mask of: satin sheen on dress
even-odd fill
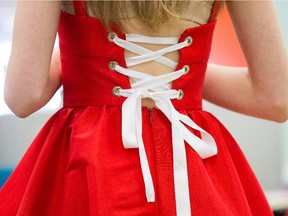
[[[84,2],[76,2],[76,15],[62,13],[59,26],[59,34],[62,68],[62,78],[64,90],[64,106],[50,118],[33,142],[21,161],[0,192],[0,215],[11,216],[51,216],[176,216],[171,123],[159,109],[142,108],[142,136],[155,191],[155,202],[147,202],[138,149],[125,149],[122,142],[122,105],[126,98],[113,95],[112,90],[116,85],[124,89],[131,89],[128,77],[110,70],[109,63],[115,60],[122,68],[126,66],[123,49],[107,39],[109,33],[98,19],[86,16]],[[216,22],[215,17],[216,3],[213,12],[207,24],[185,30],[179,39],[180,43],[189,36],[193,38],[191,46],[182,48],[176,71],[189,64],[190,72],[173,81],[171,89],[183,89],[184,96],[181,100],[171,99],[172,104],[179,113],[186,115],[212,136],[217,143],[218,154],[203,160],[194,149],[186,145],[187,170],[188,174],[191,211],[193,216],[269,216],[273,215],[260,186],[243,154],[234,139],[221,123],[211,114],[202,110],[202,91],[207,63],[209,57],[213,32]],[[111,29],[124,41],[126,36],[115,26]],[[192,133],[201,138],[199,131],[190,129]]]

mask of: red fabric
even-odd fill
[[[213,6],[210,17],[209,22],[212,22],[216,20],[220,5],[221,2],[219,0],[215,0],[213,4]]]
[[[82,16],[86,16],[87,14],[86,5],[86,1],[84,0],[78,0],[76,1],[77,0],[73,1],[74,8],[76,16],[77,15]]]
[[[109,61],[117,61],[120,65],[125,66],[124,53],[123,49],[108,41],[107,32],[99,20],[90,17],[61,14],[59,30],[64,92],[64,107],[55,114],[42,129],[18,166],[0,192],[0,214],[7,216],[17,215],[37,216],[41,215],[62,216],[163,216],[175,216],[175,196],[174,192],[171,135],[171,124],[161,111],[154,109],[150,111],[143,107],[143,136],[156,193],[156,202],[147,203],[137,149],[124,149],[121,137],[121,106],[125,98],[113,96],[112,92],[113,86],[130,87],[128,78],[108,69]],[[191,147],[186,146],[188,165],[189,187],[193,216],[273,216],[255,177],[237,144],[221,123],[212,115],[202,110],[202,90],[215,22],[185,30],[178,41],[183,41],[188,35],[193,37],[192,45],[181,50],[181,57],[177,68],[189,63],[191,69],[189,73],[173,82],[172,88],[184,90],[185,94],[183,100],[173,100],[176,109],[187,115],[213,136],[217,143],[219,154],[203,161]],[[124,34],[114,28],[121,38],[125,38]]]

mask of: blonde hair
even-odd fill
[[[88,8],[92,11],[93,14],[98,14],[106,27],[109,28],[109,23],[113,22],[121,27],[121,23],[119,21],[124,19],[129,20],[132,11],[133,16],[143,23],[148,29],[152,30],[156,30],[161,26],[169,24],[170,25],[176,24],[180,17],[179,16],[187,7],[194,3],[195,7],[196,7],[204,1],[172,0],[148,0],[150,1],[140,0],[133,1],[127,0],[122,1],[116,0],[115,1],[109,0],[102,0],[98,1],[87,1]],[[219,8],[222,8],[224,1],[221,1]]]

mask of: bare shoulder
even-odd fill
[[[53,46],[54,42],[60,15],[60,7],[61,3],[57,1],[19,1],[17,4],[14,26],[13,35],[13,44],[12,51],[20,50],[23,54],[33,50],[34,48],[40,51],[44,49],[48,46],[50,47]],[[24,50],[21,49],[25,49],[25,53]]]
[[[241,30],[252,31],[263,31],[267,29],[277,25],[277,17],[274,9],[273,2],[269,1],[236,1],[232,0],[227,2],[226,4],[232,20],[234,27],[238,30],[243,31]]]
[[[60,14],[60,10],[61,2],[57,1],[24,1],[20,0],[17,4],[14,25],[13,33],[12,50],[10,58],[10,67],[8,72],[13,71],[20,67],[24,70],[33,70],[31,63],[31,59],[38,59],[37,63],[34,63],[35,70],[42,68],[46,71],[48,71],[51,55],[53,48],[57,31]]]
[[[274,8],[273,2],[269,1],[227,1],[227,7],[236,33],[247,62],[251,69],[256,70],[256,66],[261,66],[260,70],[268,67],[263,63],[271,64],[273,60],[278,60],[279,65],[286,64],[284,60],[285,53],[283,49],[284,46],[280,27],[278,21],[277,15]],[[280,58],[282,60],[279,62]]]

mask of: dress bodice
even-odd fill
[[[109,70],[109,62],[113,61],[117,61],[121,66],[126,67],[124,55],[124,49],[109,41],[107,37],[109,33],[104,27],[99,19],[87,16],[72,15],[62,12],[59,27],[59,36],[62,66],[62,78],[64,89],[64,106],[120,106],[126,98],[116,97],[111,93],[114,86],[120,86],[123,88],[130,88],[130,83],[128,77],[113,72]],[[190,69],[189,73],[172,82],[172,89],[182,89],[185,95],[182,100],[174,100],[172,101],[176,109],[202,109],[202,90],[207,63],[209,57],[213,32],[215,24],[215,19],[211,19],[208,23],[192,28],[186,29],[179,38],[179,42],[184,41],[188,36],[192,37],[193,41],[191,45],[180,50],[180,58],[176,70],[180,69],[185,65],[189,65]],[[125,39],[125,34],[120,31],[116,26],[112,26],[111,31],[116,32],[121,39]]]

